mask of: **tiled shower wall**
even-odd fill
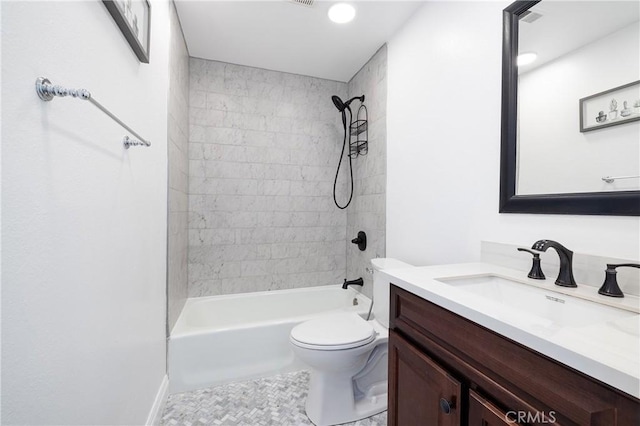
[[[171,33],[169,57],[169,70],[168,129],[168,156],[169,164],[168,177],[169,181],[168,198],[168,223],[167,298],[168,332],[174,326],[187,297],[187,261],[188,237],[188,132],[189,57],[176,11],[174,3],[170,3],[170,29]]]
[[[332,194],[334,175],[342,143],[340,115],[330,100],[332,94],[346,98],[347,84],[338,82],[212,61],[190,58],[189,133],[189,230],[188,293],[191,297],[334,284],[341,283],[346,271],[346,231],[347,213],[334,207]],[[343,197],[346,181],[341,179],[339,188]]]
[[[386,198],[386,115],[387,93],[387,48],[385,44],[361,69],[348,84],[349,98],[365,94],[365,102],[368,112],[369,125],[368,142],[369,150],[367,156],[359,156],[353,160],[354,172],[354,195],[352,203],[347,210],[347,237],[349,241],[357,236],[358,231],[364,231],[367,236],[367,248],[363,253],[355,245],[349,243],[347,249],[347,275],[350,280],[363,276],[365,283],[363,292],[371,298],[372,292],[372,275],[366,272],[366,268],[370,266],[370,258],[385,256]],[[355,116],[359,102],[352,103]]]

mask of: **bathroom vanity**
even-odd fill
[[[527,312],[528,307],[507,307],[498,299],[506,294],[507,284],[502,288],[486,278],[495,277],[514,278],[518,272],[485,264],[465,264],[387,272],[391,284],[389,346],[389,425],[487,425],[640,425],[640,401],[638,397],[638,326],[637,298],[629,298],[617,307],[595,306],[596,312],[587,319],[572,307],[587,301],[581,297],[594,289],[572,289],[557,293],[550,283],[539,284],[521,280],[524,291],[533,291],[527,299],[532,312],[543,309],[538,303],[536,292],[549,303],[558,303],[565,312],[571,312],[573,318],[551,316],[555,305],[538,316]],[[482,294],[467,291],[454,284],[457,277],[465,277],[464,285],[479,277],[485,287],[499,292],[494,301]]]

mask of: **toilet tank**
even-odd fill
[[[382,325],[388,329],[389,325],[390,284],[389,281],[381,277],[380,270],[386,269],[409,268],[413,266],[393,258],[375,258],[371,260],[373,272],[373,308],[374,318]]]

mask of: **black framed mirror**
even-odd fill
[[[499,213],[519,213],[640,216],[640,190],[630,189],[569,191],[547,192],[541,191],[530,193],[518,191],[519,165],[523,160],[518,157],[520,124],[519,119],[519,69],[516,61],[519,53],[519,39],[521,19],[532,13],[532,8],[544,6],[548,2],[534,1],[517,1],[503,10],[502,97],[501,150],[500,166],[501,168],[499,209]],[[599,129],[588,133],[600,138],[596,143],[584,143],[584,149],[596,146],[606,150],[607,139],[612,135],[605,133],[607,129]],[[579,105],[582,106],[579,96],[570,100],[575,103],[575,116],[579,117]],[[577,136],[583,137],[577,119],[573,120],[573,113],[569,121],[574,120]],[[574,12],[588,2],[570,2]],[[636,124],[625,124],[608,129],[627,129]],[[640,184],[639,176],[622,176],[636,181],[633,185]],[[568,168],[573,158],[563,158]],[[592,181],[598,181],[596,185],[604,185],[599,179],[591,176]],[[540,176],[546,172],[543,167],[538,166]],[[635,105],[635,99],[629,99],[629,106]],[[541,121],[539,126],[546,126],[549,124]],[[637,115],[633,107],[628,110]],[[637,136],[634,144],[640,144]],[[563,168],[553,165],[548,168]],[[602,116],[594,118],[600,122]],[[637,175],[637,168],[631,167]],[[626,100],[623,108],[628,107]],[[605,37],[599,37],[598,42]]]

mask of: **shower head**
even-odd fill
[[[343,102],[338,96],[334,95],[331,99],[336,107],[340,112],[344,111],[344,109],[348,106],[343,103]]]
[[[363,95],[358,97],[354,97],[350,99],[346,102],[344,102],[337,96],[335,95],[331,98],[336,108],[341,112],[345,111],[344,110],[349,108],[350,103],[357,99],[358,100],[360,100],[360,102],[364,102],[365,96]]]

